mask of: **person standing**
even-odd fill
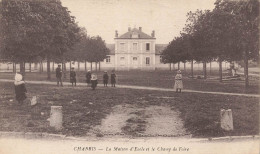
[[[72,67],[70,73],[70,82],[72,83],[72,87],[74,82],[75,86],[76,86],[76,72],[74,71],[74,67]]]
[[[180,70],[178,70],[176,76],[175,75],[175,80],[174,89],[177,91],[175,92],[180,92],[181,94],[181,91],[183,88],[182,75]]]
[[[96,88],[98,83],[98,79],[96,74],[92,74],[91,77],[91,84],[92,90],[96,90],[94,89]]]
[[[105,71],[103,75],[103,81],[104,87],[107,87],[109,77],[107,73],[107,71]]]
[[[86,81],[89,86],[91,79],[91,73],[89,69],[86,74]]]
[[[61,86],[63,86],[62,81],[62,74],[61,65],[57,65],[59,66],[56,68],[56,74],[57,82],[57,86],[59,86],[59,82]]]
[[[14,82],[15,88],[16,100],[18,101],[19,105],[22,105],[24,100],[28,97],[26,95],[27,91],[25,86],[25,82],[23,80],[23,76],[20,74],[16,73],[15,77],[15,81]]]
[[[111,74],[111,86],[114,87],[115,87],[116,81],[116,75],[114,71],[114,69]]]

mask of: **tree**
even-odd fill
[[[259,62],[259,33],[258,29],[259,21],[259,1],[257,0],[250,0],[246,1],[242,0],[236,1],[218,0],[215,4],[215,11],[221,12],[226,14],[230,16],[232,16],[232,20],[227,22],[232,23],[228,29],[228,30],[235,31],[237,35],[234,36],[236,37],[231,38],[232,42],[236,42],[231,46],[237,50],[237,54],[239,55],[241,60],[243,59],[245,64],[244,69],[245,83],[245,87],[249,87],[248,70],[248,60],[251,59]],[[231,35],[234,34],[235,33],[231,33]]]
[[[70,16],[69,12],[66,8],[62,6],[60,1],[56,0],[3,0],[2,3],[1,16],[2,14],[1,23],[1,27],[3,39],[2,38],[3,47],[1,50],[1,56],[12,61],[19,62],[22,64],[25,62],[31,61],[40,56],[41,57],[47,60],[47,69],[48,79],[50,79],[50,63],[51,57],[57,57],[62,55],[70,49],[77,40],[77,36],[78,28],[74,21],[74,17]]]
[[[92,66],[92,62],[95,62],[97,66],[97,63],[104,60],[109,52],[109,50],[106,46],[105,43],[100,36],[97,36],[95,37],[88,38],[87,44],[86,45],[88,49],[86,51],[87,57],[86,55],[86,59],[89,63],[90,61]],[[97,67],[96,68],[97,70]]]

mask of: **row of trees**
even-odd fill
[[[174,38],[163,52],[163,59],[165,63],[174,63],[191,61],[193,65],[193,60],[204,63],[203,64],[204,79],[207,77],[206,70],[206,62],[219,61],[219,73],[220,81],[222,81],[222,62],[226,61],[230,62],[243,60],[244,64],[245,85],[247,88],[249,84],[248,77],[248,60],[259,61],[259,48],[258,44],[259,34],[258,28],[259,18],[259,4],[258,0],[241,0],[237,1],[223,0],[216,0],[215,7],[212,11],[207,10],[203,11],[199,10],[195,12],[189,12],[187,15],[187,23],[184,28],[179,37]],[[193,68],[191,73],[193,77]]]
[[[105,46],[105,43],[101,37],[94,37],[90,38],[87,34],[85,29],[79,27],[75,21],[75,17],[71,16],[69,11],[65,6],[64,8],[59,0],[3,0],[0,4],[0,52],[1,60],[8,62],[20,63],[20,70],[23,74],[25,71],[24,64],[27,62],[39,62],[44,60],[47,61],[47,71],[48,79],[51,79],[50,62],[64,63],[65,62],[74,60],[82,61],[97,62],[103,60],[107,54],[108,50]]]

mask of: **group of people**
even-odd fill
[[[88,72],[86,74],[86,81],[89,86],[91,84],[92,89],[94,90],[96,87],[98,83],[98,78],[96,74],[95,73],[91,73],[91,72],[89,69]],[[103,77],[103,81],[104,87],[107,87],[108,82],[109,78],[109,76],[107,72],[108,71],[104,71]],[[111,77],[111,86],[114,87],[115,87],[116,81],[116,75],[114,70],[112,70]]]
[[[27,98],[26,95],[27,91],[25,86],[25,82],[23,80],[23,76],[20,74],[16,73],[14,82],[15,88],[16,100],[17,100],[19,104],[23,104],[23,101]],[[94,90],[96,87],[98,83],[98,79],[96,74],[89,71],[86,74],[86,81],[89,86],[91,84],[92,89]],[[183,88],[182,75],[180,70],[178,70],[176,75],[174,79],[175,79],[174,87],[175,91],[180,93]],[[60,64],[56,70],[57,85],[59,86],[59,83],[62,87],[63,86],[62,81],[62,72]],[[76,86],[76,73],[74,70],[74,68],[72,68],[70,72],[70,82]],[[103,81],[104,87],[107,87],[108,82],[109,78],[107,71],[105,71],[103,75]],[[116,81],[116,75],[114,71],[112,71],[111,76],[111,86],[114,87],[115,87]]]
[[[98,79],[97,74],[93,73],[92,74],[90,70],[88,70],[86,74],[86,83],[91,86],[94,91],[95,89],[96,88],[98,83]],[[56,69],[57,86],[61,85],[62,86],[63,86],[62,81],[62,74],[61,65],[57,65],[59,66]],[[72,85],[72,86],[76,86],[76,73],[74,69],[74,67],[72,67],[70,73],[70,81]],[[103,81],[104,87],[107,87],[108,82],[109,78],[107,71],[105,71],[103,75]],[[115,87],[116,81],[116,75],[114,70],[112,70],[111,77],[111,86],[114,87]]]

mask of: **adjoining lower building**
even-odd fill
[[[148,70],[165,69],[169,69],[170,65],[168,64],[163,64],[162,59],[161,52],[166,48],[167,44],[156,44],[155,31],[152,31],[151,35],[146,34],[142,31],[142,27],[132,29],[129,27],[127,32],[119,36],[117,31],[115,31],[115,39],[114,37],[115,43],[113,44],[107,44],[107,46],[110,50],[110,52],[106,59],[101,64],[101,69],[130,70]]]

